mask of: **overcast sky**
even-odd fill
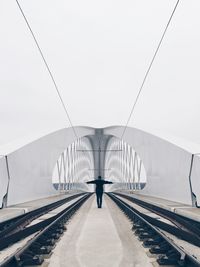
[[[83,0],[75,0],[71,1],[63,0],[21,0],[20,2],[38,40],[57,82],[71,118],[73,125],[85,125],[95,127],[103,127],[113,125],[125,125],[134,100],[147,68],[176,1],[172,0]],[[144,89],[129,126],[138,127],[151,132],[161,131],[200,143],[200,42],[200,18],[199,14],[200,6],[200,0],[182,0],[173,19],[151,72],[145,84]],[[25,23],[14,0],[0,0],[0,7],[0,144],[6,143],[18,138],[34,133],[47,132],[69,125],[52,83]]]

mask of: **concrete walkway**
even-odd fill
[[[83,227],[79,239],[78,238],[76,253],[79,260],[80,266],[107,266],[114,267],[118,265],[122,258],[123,253],[123,249],[121,241],[119,237],[113,221],[110,214],[105,201],[102,209],[97,209],[95,201],[93,201],[91,208]]]
[[[68,229],[62,238],[58,243],[50,259],[48,259],[49,267],[56,267],[54,266],[63,267],[67,266],[78,267],[151,267],[153,266],[151,262],[156,260],[148,257],[145,250],[137,239],[133,234],[131,230],[131,225],[129,221],[108,197],[105,197],[102,209],[97,209],[95,198],[91,197],[82,207],[72,219],[68,226]]]

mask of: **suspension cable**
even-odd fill
[[[176,4],[175,5],[168,21],[163,32],[160,40],[154,53],[149,65],[145,74],[138,92],[133,104],[132,108],[125,126],[124,127],[121,138],[122,139],[125,133],[131,118],[133,114],[137,103],[141,94],[145,83],[149,74],[156,57],[158,53],[164,38],[171,22],[177,8],[180,1],[181,0],[177,0]]]
[[[23,17],[30,32],[34,40],[36,46],[40,54],[48,72],[51,79],[54,85],[54,87],[57,93],[59,99],[66,115],[71,127],[76,138],[78,138],[78,136],[74,127],[72,123],[72,121],[67,110],[67,108],[64,102],[61,94],[56,81],[52,72],[48,64],[43,52],[35,35],[27,18],[18,0],[16,0],[17,5]]]

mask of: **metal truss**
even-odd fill
[[[84,182],[90,179],[91,171],[94,167],[94,159],[91,144],[87,137],[83,137],[78,139],[67,147],[67,149],[62,152],[56,163],[53,173],[52,181],[54,184],[58,184],[58,191],[77,190],[87,190],[88,186]],[[84,153],[84,149],[85,150],[92,150],[88,153]],[[81,154],[80,151],[83,151]]]

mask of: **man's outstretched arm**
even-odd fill
[[[91,180],[93,181],[89,181],[85,183],[89,184],[95,184],[95,181]]]
[[[104,180],[104,184],[113,184],[113,182]]]

